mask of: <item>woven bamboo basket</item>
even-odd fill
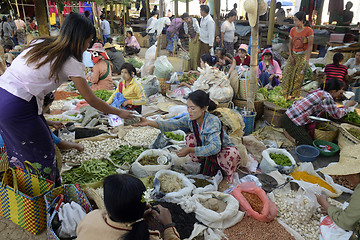
[[[0,172],[2,172],[9,168],[9,164],[6,151],[5,147],[1,147],[0,150]]]
[[[279,107],[275,105],[275,104],[268,101],[264,101],[264,120],[273,125],[276,127],[281,127],[281,119],[283,115],[286,111],[288,109],[280,107]]]
[[[332,142],[337,138],[339,132],[339,128],[335,126],[333,122],[328,123],[330,124],[322,124],[315,129],[314,135],[314,139],[317,140],[323,140],[327,141]]]
[[[167,91],[171,89],[171,85],[168,83],[165,82],[171,80],[168,78],[158,78],[158,80],[160,84],[161,89],[161,93],[165,96]]]
[[[264,112],[264,102],[267,100],[259,100],[254,102],[255,110],[257,114],[255,119],[257,120],[261,118],[263,116]],[[236,107],[242,108],[247,107],[247,101],[245,100],[235,99],[234,97],[233,102]]]
[[[229,102],[223,102],[217,103],[217,108],[228,108],[232,106],[230,105],[233,105],[231,101],[227,101]]]
[[[348,130],[348,129],[353,128],[358,129],[356,130],[360,131],[360,127],[355,126],[350,124],[344,123],[342,123],[340,129],[338,139],[338,144],[340,148],[341,149],[346,146],[351,145],[358,144],[360,143],[360,139],[357,138],[351,134]]]
[[[83,189],[83,190],[90,202],[94,202],[96,205],[98,209],[105,209],[104,201],[97,191],[98,190],[88,187],[87,187]]]

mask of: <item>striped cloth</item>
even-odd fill
[[[343,65],[342,65],[329,64],[325,66],[326,80],[327,81],[333,78],[336,78],[342,81],[344,81],[347,74],[347,67]]]

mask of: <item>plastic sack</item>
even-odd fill
[[[296,165],[296,161],[288,151],[284,149],[274,148],[268,148],[262,152],[262,156],[263,156],[262,160],[260,164],[260,167],[263,173],[267,173],[278,170],[281,173],[286,174],[290,174],[294,169]],[[290,160],[292,164],[291,166],[282,166],[277,164],[271,159],[270,154],[271,153],[281,154],[287,156]]]
[[[187,108],[187,106],[185,105],[174,105],[176,106],[172,106],[168,109],[170,117],[171,116],[177,116],[184,113],[188,113]]]
[[[80,121],[84,118],[83,117],[80,113],[79,111],[75,110],[69,110],[67,111],[66,111],[61,114],[62,116],[61,118],[65,120],[76,121]]]
[[[61,109],[62,110],[66,110],[64,111],[71,110],[75,110],[77,106],[77,104],[82,100],[77,99],[73,99],[69,101],[66,101]]]
[[[167,83],[174,84],[179,82],[178,78],[178,74],[179,73],[175,72],[171,75],[169,82]]]
[[[294,200],[292,212],[293,214],[297,220],[297,222],[308,222],[316,211],[317,205],[317,201],[313,194],[312,196],[305,192],[301,189],[299,189],[298,193],[297,191],[296,199]]]
[[[172,70],[173,72],[173,67],[169,61],[168,60],[166,56],[160,56],[155,60],[154,65],[155,66],[154,75],[155,75],[159,78],[170,78],[171,74]]]
[[[212,86],[209,91],[210,99],[217,102],[221,103],[222,102],[227,102],[232,100],[234,93],[234,92],[231,86],[224,86],[218,85],[216,86]]]
[[[329,175],[325,174],[324,173],[325,181],[337,192],[335,193],[334,193],[327,189],[319,186],[318,184],[314,184],[300,180],[292,180],[292,182],[295,182],[302,188],[307,192],[320,195],[324,191],[328,196],[332,197],[336,197],[341,196],[342,192],[336,185],[333,180]],[[294,173],[299,171],[303,171],[322,179],[315,171],[313,166],[311,162],[304,162],[299,164],[301,165],[292,172]]]
[[[183,174],[174,171],[168,170],[159,170],[155,175],[154,182],[154,186],[155,188],[153,192],[153,196],[158,199],[159,198],[155,196],[160,196],[164,194],[160,199],[168,202],[175,203],[179,204],[182,201],[187,197],[190,197],[192,191],[195,187],[187,177]],[[183,188],[176,192],[164,193],[160,193],[160,186],[158,178],[163,174],[166,174],[171,176],[175,176],[182,180]]]
[[[82,208],[82,206],[77,203],[73,201],[70,203],[65,203],[59,210],[58,214],[61,225],[58,230],[58,236],[61,238],[71,238],[76,236],[76,227],[85,216],[86,215],[86,211]]]
[[[145,56],[145,63],[141,68],[141,76],[144,77],[149,76],[147,75],[152,75],[154,70],[154,65],[156,53],[156,45],[153,45],[146,51]]]
[[[218,191],[218,187],[222,180],[223,180],[223,176],[220,169],[214,177],[210,177],[202,174],[192,175],[187,175],[187,176],[190,180],[195,182],[196,181],[192,179],[194,178],[203,179],[209,181],[209,185],[208,185],[204,187],[198,187],[195,189],[194,189],[193,193],[196,194],[208,192]]]
[[[351,237],[353,232],[351,231],[346,231],[335,224],[332,219],[328,216],[320,218],[320,232],[319,239],[322,240],[347,240]]]
[[[161,91],[160,83],[159,82],[156,76],[152,75],[151,75],[141,78],[138,79],[141,83],[143,87],[145,94],[147,98]]]
[[[121,105],[126,101],[126,100],[122,93],[118,92],[117,92],[114,97],[114,99],[112,103],[111,102],[110,106],[120,109],[127,109]]]
[[[232,226],[241,221],[245,213],[238,210],[239,208],[239,202],[231,195],[215,191],[211,192],[196,194],[192,197],[196,199],[196,205],[195,216],[197,220],[209,227],[223,229],[228,228]],[[226,207],[224,211],[219,213],[205,207],[201,203],[201,201],[205,201],[211,198],[216,198],[225,202],[226,203]]]
[[[260,141],[255,138],[254,136],[250,135],[242,138],[244,144],[249,154],[250,154],[259,162],[261,162],[262,158],[262,152],[267,149],[265,145]]]
[[[108,117],[108,121],[110,126],[113,127],[114,127],[124,124],[124,121],[118,116],[113,114],[109,114]]]
[[[172,165],[172,162],[170,154],[167,150],[150,149],[145,151],[141,153],[134,163],[131,166],[131,170],[134,174],[136,176],[140,178],[149,177],[147,176],[152,176],[158,171],[164,169],[170,169]],[[158,156],[158,165],[144,165],[140,164],[140,160],[146,156]]]
[[[275,204],[270,200],[268,198],[264,190],[262,190],[259,186],[258,188],[254,182],[244,182],[239,185],[235,188],[231,194],[232,195],[238,200],[240,205],[240,209],[244,209],[246,212],[246,216],[251,216],[256,219],[263,222],[269,222],[273,220],[276,216],[277,214],[277,208]],[[246,192],[255,194],[260,198],[263,203],[263,208],[261,213],[254,211],[246,199],[242,194],[242,192]]]

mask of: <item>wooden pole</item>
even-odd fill
[[[110,24],[113,29],[114,29],[114,5],[112,1],[110,4]]]
[[[164,17],[164,5],[163,0],[159,0],[159,10],[160,10],[159,14],[159,18]]]
[[[18,1],[16,0],[15,1],[15,2],[17,10],[17,14],[20,19],[20,13],[18,5]]]
[[[35,0],[35,7],[36,5],[35,12],[36,18],[38,25],[39,36],[49,36],[49,25],[47,13],[47,11],[48,13],[46,0]]]
[[[150,17],[150,1],[148,0],[146,0],[146,14],[147,18],[145,19],[149,19]]]
[[[260,1],[258,0],[253,0],[258,2],[256,25],[255,26],[251,28],[251,52],[250,73],[249,93],[248,97],[247,102],[247,108],[252,111],[256,108],[254,108],[255,97],[257,90],[257,81],[256,74],[258,62],[258,45],[259,21],[259,17]]]
[[[220,33],[220,28],[219,24],[220,16],[220,9],[221,5],[220,2],[222,1],[218,0],[215,0],[214,3],[214,18],[213,18],[215,22],[215,36],[218,36]]]
[[[270,10],[269,19],[269,23],[267,37],[267,45],[272,45],[273,35],[274,31],[275,17],[276,4],[276,0],[271,0]]]
[[[322,16],[323,12],[324,2],[321,2],[321,5],[317,13],[316,24],[317,25],[321,25],[322,23]]]
[[[177,17],[179,15],[178,10],[178,0],[176,0],[174,1],[175,7],[174,6],[175,10],[175,17]]]
[[[23,0],[22,1],[22,9],[23,13],[24,17],[23,15],[23,19],[26,23],[26,15],[24,7],[24,3]],[[19,17],[20,19],[20,14]],[[26,27],[25,30],[26,32]]]
[[[186,12],[189,13],[189,0],[186,0]]]
[[[126,7],[125,14],[126,12],[125,17],[125,19],[127,23],[130,19],[130,10],[128,6],[126,4],[125,9]],[[129,2],[130,6],[131,6],[131,5]]]

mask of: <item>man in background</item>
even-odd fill
[[[110,38],[110,26],[109,22],[105,19],[105,15],[103,13],[100,17],[101,21],[101,27],[100,25],[102,32],[103,37],[103,41],[104,45],[106,43],[108,38]]]
[[[201,5],[200,8],[200,13],[202,17],[200,24],[199,41],[199,59],[197,59],[198,63],[198,67],[200,64],[200,59],[203,54],[209,53],[209,52],[213,45],[215,37],[215,23],[212,17],[210,16],[209,11],[209,6],[205,5]]]

